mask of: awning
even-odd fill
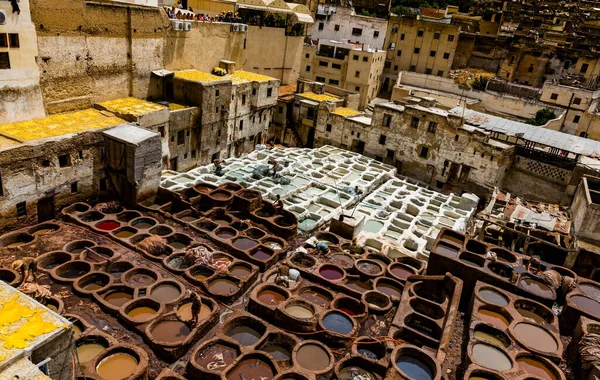
[[[293,12],[285,1],[281,0],[264,0],[265,4],[269,9],[272,13],[283,13],[292,14]]]
[[[294,16],[293,19],[299,23],[303,23],[310,24],[314,23],[314,22],[313,18],[309,15],[307,14],[294,12]]]
[[[239,4],[238,2],[238,8],[247,9],[257,10],[269,12],[269,8],[265,6],[261,5],[240,4]]]

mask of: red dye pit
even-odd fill
[[[349,309],[345,308],[338,308],[336,309],[344,312],[351,316],[353,316],[357,314],[353,311]]]
[[[110,231],[115,229],[119,227],[120,225],[120,223],[113,221],[104,221],[106,222],[102,222],[95,226],[98,228],[98,229],[106,231]]]
[[[327,266],[323,266],[319,271],[319,274],[323,277],[329,280],[339,280],[339,279],[343,278],[343,272],[338,268],[334,266],[329,265],[325,265]]]

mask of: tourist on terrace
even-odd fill
[[[179,9],[183,9],[183,6],[181,2],[178,2],[177,7]]]

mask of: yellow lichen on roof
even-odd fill
[[[22,294],[14,292],[10,292],[2,288],[0,291],[0,362],[14,354],[20,350],[28,348],[33,343],[36,338],[59,329],[68,327],[64,324],[62,324],[58,318],[50,313],[47,309],[33,302]]]
[[[169,102],[168,105],[170,110],[172,111],[184,109],[189,107],[182,105],[175,103]]]
[[[121,114],[137,116],[160,110],[166,109],[166,107],[159,104],[150,102],[140,99],[130,97],[128,98],[116,99],[100,103],[98,105],[111,112]]]
[[[259,82],[272,80],[273,78],[263,75],[245,71],[241,70],[239,71],[235,71],[233,74],[225,76],[226,78],[230,78],[234,84],[253,81]]]
[[[338,107],[340,108],[337,108],[331,113],[345,117],[355,116],[356,115],[360,114],[360,112],[356,110],[348,108],[342,107]]]
[[[8,124],[0,125],[0,133],[13,138],[24,141],[28,141],[59,136],[74,133],[90,130],[100,129],[118,125],[126,122],[118,117],[112,117],[103,115],[100,111],[93,109],[86,109],[86,110],[63,114],[55,115],[44,118],[25,121]]]
[[[195,82],[204,82],[204,83],[223,80],[224,78],[209,73],[203,72],[196,70],[190,70],[186,71],[181,71],[175,72],[174,77]]]
[[[305,92],[299,95],[308,99],[309,99],[320,102],[325,101],[335,101],[342,100],[338,97],[330,94],[317,94],[313,92]]]

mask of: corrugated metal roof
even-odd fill
[[[521,133],[520,138],[551,147],[586,156],[600,155],[600,142],[580,137],[519,122],[479,112],[473,110],[465,109],[464,114],[465,121],[489,132],[498,132],[510,136],[515,136]],[[457,115],[461,115],[463,111],[463,107],[455,107],[449,112]]]

